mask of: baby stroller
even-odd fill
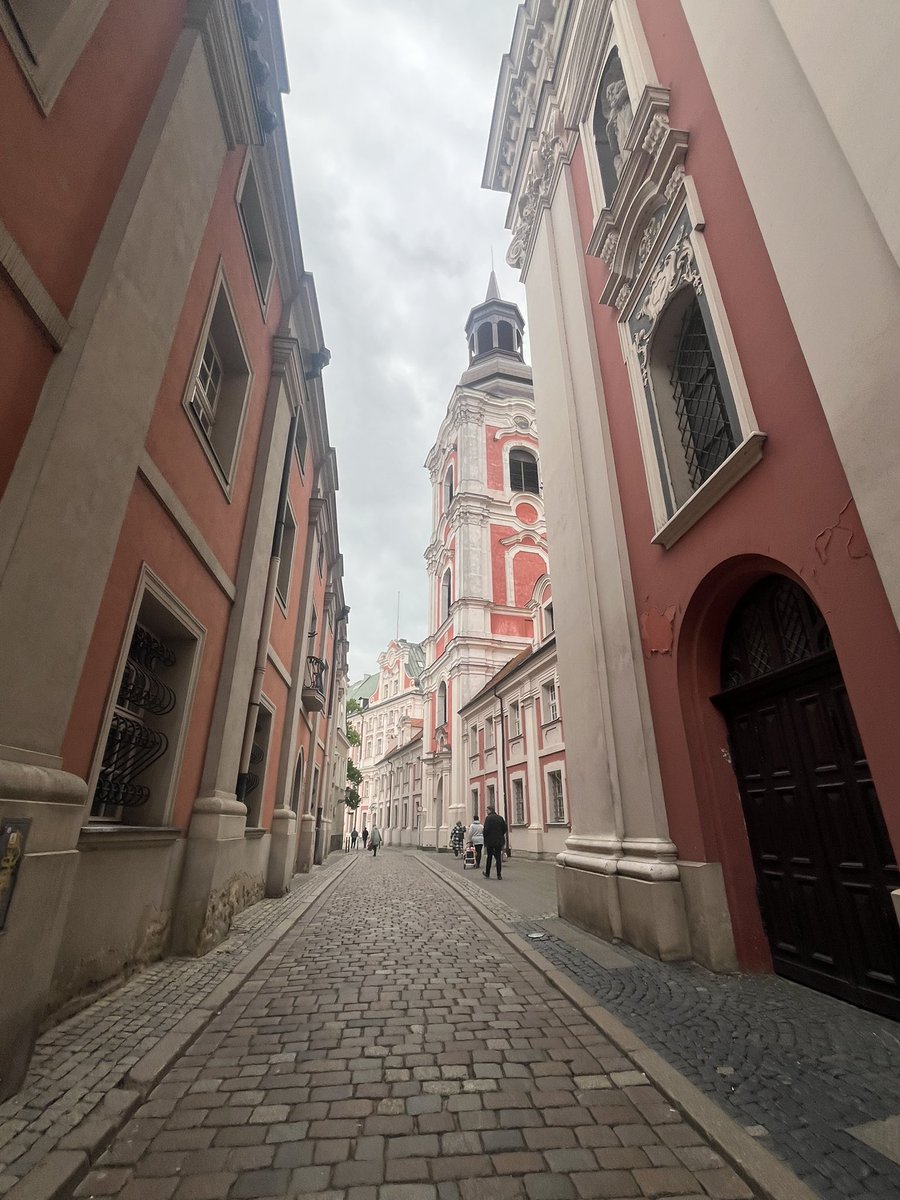
[[[463,870],[470,866],[475,868],[476,864],[476,853],[474,845],[470,842],[465,847],[463,859]]]

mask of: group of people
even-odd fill
[[[485,877],[489,879],[492,862],[496,863],[496,877],[499,881],[502,877],[502,855],[508,832],[507,821],[490,805],[483,824],[477,813],[467,832],[459,820],[451,831],[450,844],[457,858],[467,845],[474,849],[476,867],[480,869],[483,850],[486,855]]]
[[[373,852],[373,857],[377,857],[377,851],[382,842],[382,836],[380,830],[374,825],[371,832],[364,826],[361,834],[355,828],[351,830],[350,837],[351,847],[354,851],[357,847],[357,842],[361,839],[364,850],[369,849]]]
[[[507,821],[490,805],[483,824],[477,813],[467,832],[461,822],[457,821],[450,834],[450,845],[457,858],[467,845],[474,849],[476,867],[481,869],[482,853],[486,852],[485,878],[490,878],[492,862],[496,864],[496,879],[502,879],[502,855],[508,832]],[[361,833],[354,828],[350,833],[350,847],[355,850],[360,839],[364,850],[371,850],[374,858],[383,840],[380,830],[374,824],[371,832],[364,826]]]

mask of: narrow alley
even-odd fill
[[[665,1196],[712,1196],[722,1200],[741,1200],[754,1194],[594,1025],[417,856],[387,852],[376,859],[360,853],[332,888],[302,916],[162,1079],[75,1192],[79,1196],[118,1196],[125,1200],[215,1200],[276,1196],[394,1200]]]

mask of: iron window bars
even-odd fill
[[[696,490],[725,460],[735,448],[736,444],[699,302],[695,295],[684,315],[674,359],[670,381],[673,391],[677,422],[692,490]]]
[[[175,692],[159,676],[158,671],[171,669],[177,661],[173,651],[143,626],[137,625],[133,633],[109,731],[91,811],[91,816],[112,817],[117,809],[142,807],[150,800],[150,786],[135,781],[168,749],[168,739],[162,731],[154,729],[146,723],[146,716],[164,716],[174,709],[177,699]]]

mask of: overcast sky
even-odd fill
[[[376,669],[376,658],[396,632],[397,590],[401,592],[400,635],[414,641],[425,637],[427,578],[423,555],[431,534],[431,490],[423,463],[467,359],[463,327],[470,308],[483,299],[490,271],[492,247],[502,294],[524,307],[524,291],[504,260],[510,237],[504,226],[508,196],[480,189],[491,114],[501,59],[510,44],[517,0],[286,0],[281,4],[291,83],[285,109],[304,259],[314,275],[326,342],[333,359],[324,376],[330,436],[338,457],[338,511],[346,596],[350,605],[351,681]]]

